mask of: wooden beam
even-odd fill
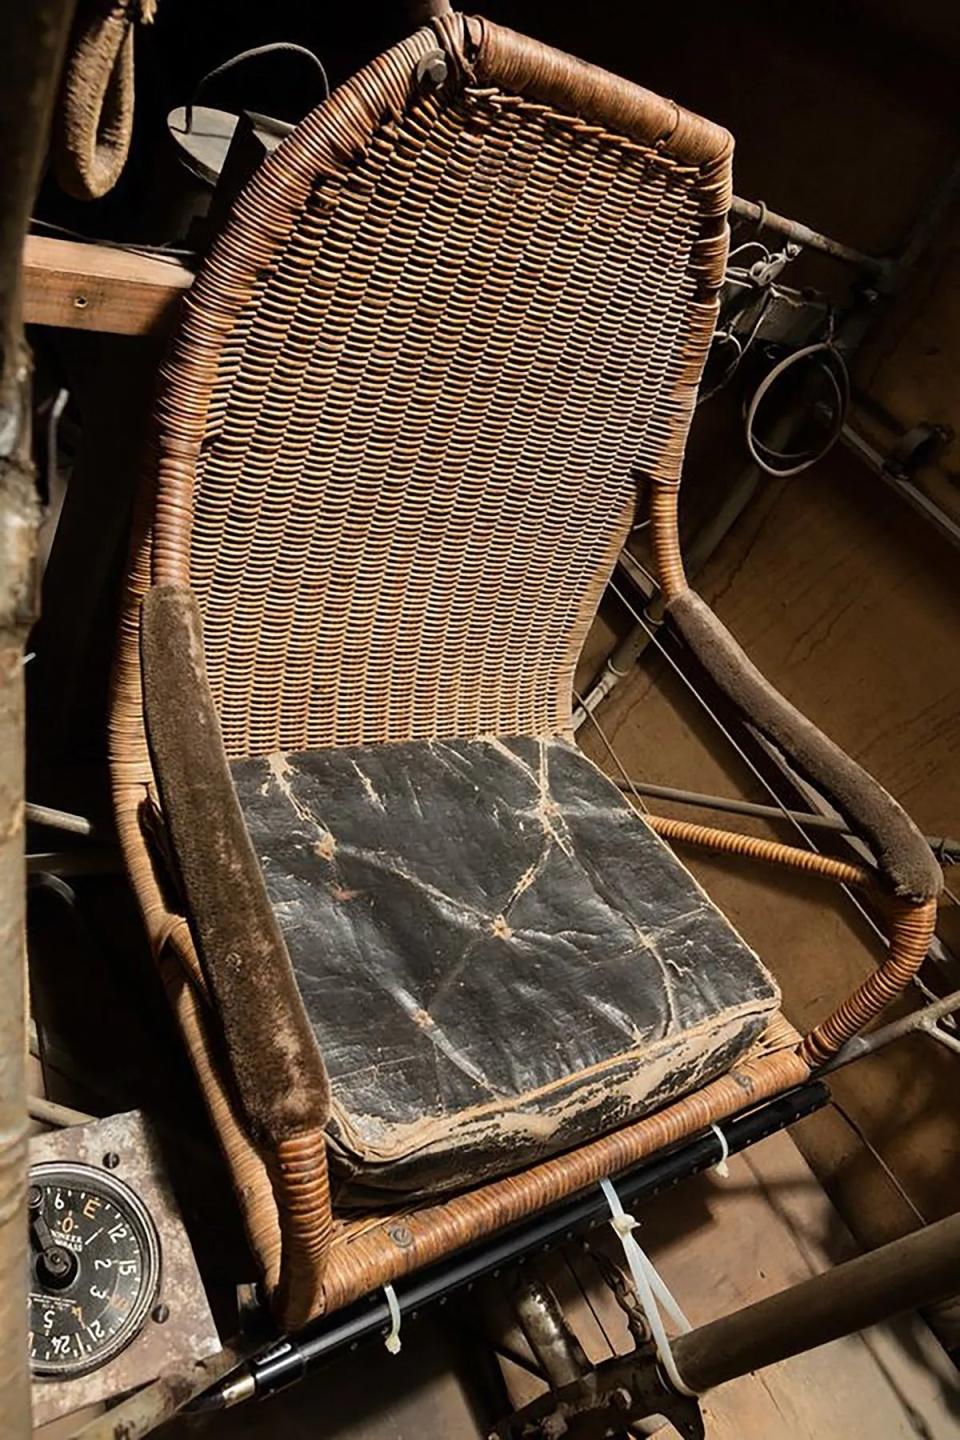
[[[178,299],[193,282],[193,273],[178,262],[100,245],[31,235],[26,238],[23,255],[23,310],[26,323],[131,335],[162,334],[170,328],[176,313]]]

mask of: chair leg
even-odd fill
[[[323,1281],[333,1228],[325,1138],[322,1130],[315,1130],[283,1141],[266,1161],[278,1209],[282,1241],[280,1277],[273,1299],[273,1307],[279,1323],[287,1332],[300,1328],[323,1310]]]
[[[837,1009],[806,1036],[800,1048],[800,1055],[814,1068],[827,1062],[849,1040],[861,1030],[901,993],[918,972],[926,956],[935,927],[937,910],[936,899],[917,905],[898,901],[893,916],[887,959]]]

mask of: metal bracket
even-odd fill
[[[883,468],[891,475],[899,479],[908,478],[918,467],[931,461],[941,449],[954,439],[953,429],[946,425],[922,421],[904,433],[890,450],[883,462]]]
[[[661,1397],[659,1405],[659,1414],[663,1415],[685,1440],[706,1440],[705,1424],[699,1402],[696,1398],[682,1396],[671,1393],[665,1398]]]
[[[684,1440],[705,1440],[705,1426],[698,1399],[677,1394],[662,1381],[653,1350],[647,1349],[605,1362],[590,1369],[577,1380],[544,1395],[502,1421],[494,1433],[496,1440],[600,1440],[655,1417],[666,1419]]]
[[[948,1049],[960,1054],[960,1039],[955,1033],[951,1033],[943,1027],[943,1022],[952,1023],[945,1014],[928,1013],[923,1015],[917,1025],[917,1029]],[[930,1009],[935,1010],[935,1006]]]
[[[782,251],[775,253],[766,261],[757,261],[749,270],[750,278],[757,287],[763,288],[768,287],[801,252],[801,246],[793,242],[787,242]]]

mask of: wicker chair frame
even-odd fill
[[[117,827],[148,935],[224,1148],[252,1244],[281,1322],[291,1329],[533,1213],[675,1141],[801,1082],[903,987],[924,957],[936,903],[891,900],[891,951],[882,968],[803,1042],[781,1017],[736,1070],[658,1113],[526,1170],[442,1201],[338,1220],[332,1208],[323,1131],[314,1129],[272,1146],[255,1145],[235,1098],[189,917],[170,898],[143,820],[160,802],[145,730],[140,648],[140,604],[152,585],[190,587],[203,614],[206,663],[228,757],[323,745],[486,733],[571,734],[572,669],[633,515],[638,470],[649,487],[658,573],[667,600],[686,591],[677,533],[677,492],[686,433],[715,318],[727,247],[732,141],[724,131],[647,92],[489,23],[447,14],[382,56],[330,97],[261,167],[198,276],[162,378],[154,448],[129,575],[112,704],[111,749]],[[503,394],[447,393],[445,315],[455,344],[466,312],[476,312],[500,368],[542,366],[541,404],[505,442],[496,427]],[[483,233],[493,254],[519,225],[531,253],[559,243],[546,220],[547,197],[559,193],[584,224],[567,230],[569,285],[556,296],[523,291],[506,307],[493,263],[473,277],[464,261],[469,239]],[[661,836],[817,873],[830,880],[877,888],[875,872],[742,835],[651,818]],[[623,225],[661,299],[635,334],[618,318],[619,352],[601,330],[636,278],[608,274],[603,262]],[[576,353],[527,351],[523,317],[544,304],[570,307],[585,340]],[[487,206],[458,173],[469,153],[473,166],[499,165],[539,200],[515,210]],[[380,452],[403,472],[386,533],[369,519],[389,476],[364,470]],[[383,329],[372,357],[362,329],[384,315],[384,285],[411,304],[399,332]],[[438,276],[436,311],[424,317],[408,272],[422,265]],[[450,74],[439,91],[424,80],[424,58],[441,48]],[[338,530],[337,572],[325,571],[317,530]],[[469,451],[483,485],[448,480]],[[396,238],[411,203],[421,219],[399,255]],[[540,442],[536,468],[523,438],[557,431],[557,449]],[[601,366],[613,354],[622,368],[613,377]],[[364,575],[349,563],[353,553],[367,556]]]

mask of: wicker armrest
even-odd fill
[[[888,893],[889,939],[887,957],[851,994],[804,1038],[799,1052],[812,1065],[822,1064],[883,1010],[916,975],[926,955],[936,922],[937,898],[943,886],[941,871],[925,839],[900,806],[881,786],[770,685],[707,605],[683,584],[682,570],[665,571],[671,591],[665,611],[705,670],[755,729],[777,745],[810,780],[819,786],[876,854],[880,879]],[[672,822],[673,838],[805,868],[814,856],[767,842]],[[816,857],[820,874],[849,883],[864,883],[866,875],[836,861]]]
[[[942,874],[931,849],[915,824],[887,791],[786,699],[766,679],[703,600],[687,588],[668,603],[665,611],[698,661],[729,700],[737,706],[752,726],[782,750],[803,775],[820,788],[874,852],[882,877],[897,898],[917,905],[935,899],[942,890]]]

